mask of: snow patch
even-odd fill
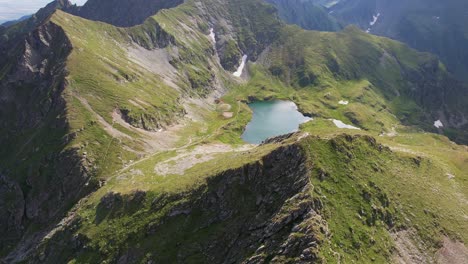
[[[434,122],[434,126],[437,128],[443,128],[444,127],[443,123],[439,120],[438,120]]]
[[[380,13],[376,14],[378,15],[373,15],[373,19],[370,23],[370,26],[374,26],[377,22],[380,16]]]
[[[241,76],[244,68],[247,61],[248,56],[247,55],[243,55],[242,60],[242,61],[236,72],[233,73],[234,76],[239,77]]]
[[[370,33],[372,26],[374,26],[377,22],[381,14],[379,13],[376,14],[378,15],[373,15],[373,20],[369,22],[370,27],[365,31],[368,33]]]
[[[210,31],[209,36],[212,40],[215,44],[216,42],[216,35],[213,28],[210,28]]]
[[[340,105],[348,105],[349,103],[349,101],[341,100],[338,102]]]
[[[360,128],[355,127],[351,125],[348,125],[339,120],[334,119],[330,119],[338,128],[347,129],[351,129],[360,130]]]

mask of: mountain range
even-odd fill
[[[468,55],[465,48],[468,42],[468,34],[466,27],[468,20],[468,7],[465,1],[459,0],[438,1],[406,0],[389,1],[385,0],[342,0],[338,1],[318,0],[272,0],[273,3],[277,3],[280,15],[287,21],[301,26],[307,29],[326,30],[336,30],[340,27],[326,27],[331,20],[342,26],[353,24],[373,34],[387,37],[401,41],[418,50],[436,54],[452,73],[459,79],[466,81]],[[310,13],[312,9],[324,9],[320,16],[307,16],[306,13]],[[323,17],[320,22],[314,21],[315,17]]]
[[[468,85],[464,78],[466,70],[465,16],[463,1],[406,1],[350,0],[344,1],[286,0],[90,0],[83,6],[72,5],[68,0],[55,0],[24,21],[0,27],[0,237],[0,258],[3,263],[392,263],[466,263],[468,234]],[[293,100],[301,113],[314,119],[302,125],[298,132],[269,139],[258,145],[247,144],[240,138],[252,116],[250,101]],[[333,125],[335,119],[360,129],[344,129]]]

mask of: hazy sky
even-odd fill
[[[14,20],[23,16],[35,13],[39,8],[44,7],[48,3],[53,1],[51,0],[0,0],[0,23],[7,21]],[[87,0],[71,0],[71,2],[80,5],[84,4]]]

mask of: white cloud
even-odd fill
[[[25,15],[34,14],[37,10],[51,2],[53,0],[0,0],[0,22],[8,21],[17,19]],[[80,5],[84,4],[87,0],[71,0],[71,2]]]

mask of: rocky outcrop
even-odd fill
[[[118,113],[119,112],[123,120],[129,124],[134,127],[143,129],[149,131],[159,131],[177,123],[177,120],[183,117],[186,113],[184,109],[182,109],[173,112],[166,115],[160,114],[163,112],[156,109],[152,111],[144,111],[146,112],[138,111],[138,112],[127,109],[119,109]]]
[[[129,31],[132,41],[145,48],[149,50],[166,48],[168,46],[175,43],[175,38],[170,34],[163,29],[160,24],[153,19],[147,19],[143,25],[138,26],[145,34],[134,34],[140,31]]]
[[[59,97],[65,85],[65,79],[66,71],[64,65],[66,59],[72,48],[71,44],[62,29],[53,23],[48,22],[37,29],[28,34],[26,38],[22,41],[22,46],[6,60],[11,62],[2,69],[9,72],[0,81],[0,114],[3,116],[12,116],[12,112],[17,117],[15,120],[7,119],[0,120],[2,127],[8,127],[9,130],[31,128],[37,126],[54,108],[58,109],[63,108],[64,101]]]
[[[201,10],[214,26],[217,40],[216,47],[220,62],[224,69],[230,71],[235,71],[240,64],[243,55],[247,55],[249,61],[256,61],[261,52],[278,38],[282,23],[278,17],[276,8],[262,0],[244,1],[240,0],[228,1],[223,1],[215,0],[204,4],[203,10]]]

